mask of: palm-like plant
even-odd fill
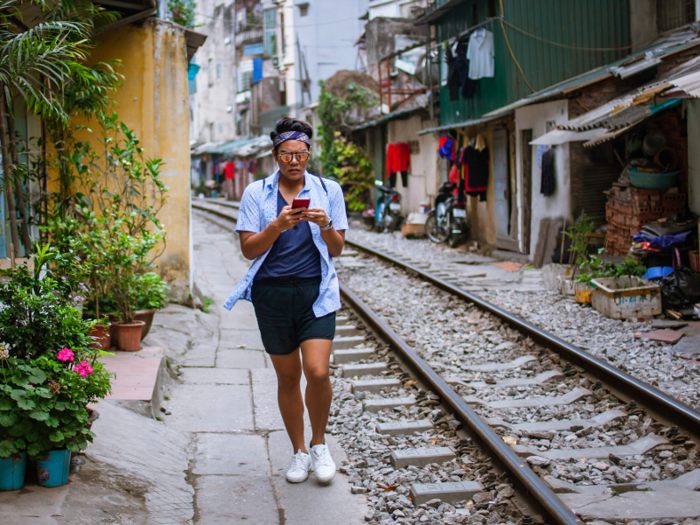
[[[23,240],[26,251],[30,250],[27,219],[21,185],[22,174],[27,172],[19,166],[17,141],[12,126],[12,111],[14,98],[22,98],[29,112],[66,124],[69,119],[64,96],[67,87],[86,76],[87,67],[81,64],[87,56],[91,44],[89,40],[96,23],[115,18],[116,14],[103,11],[87,0],[72,0],[48,3],[44,0],[33,0],[40,14],[37,20],[24,21],[19,7],[23,0],[0,0],[0,146],[2,154],[2,170],[15,257],[20,255],[20,246],[15,204],[15,190],[22,223]],[[5,123],[10,116],[10,129]]]

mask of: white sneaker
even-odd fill
[[[291,483],[300,483],[305,481],[308,477],[309,473],[309,469],[311,462],[310,454],[302,452],[300,448],[297,453],[293,455],[291,465],[286,475],[287,481]]]
[[[331,481],[335,475],[336,471],[336,466],[331,456],[328,446],[325,444],[321,444],[310,447],[311,462],[319,482],[325,483]]]

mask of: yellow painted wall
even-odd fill
[[[123,62],[119,71],[124,77],[123,86],[110,96],[117,102],[115,110],[123,122],[137,134],[147,157],[163,159],[165,163],[160,176],[170,190],[167,194],[168,202],[158,215],[167,231],[165,251],[156,262],[162,277],[170,283],[174,300],[185,300],[189,294],[191,284],[189,152],[189,128],[186,48],[184,31],[163,20],[149,19],[139,26],[124,26],[96,36],[97,46],[89,59],[94,63],[117,58]]]

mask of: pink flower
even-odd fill
[[[90,364],[86,361],[83,361],[75,367],[75,371],[82,377],[84,377],[92,373],[93,373],[93,369]]]
[[[63,350],[59,351],[57,355],[57,359],[60,361],[73,361],[74,359],[74,355],[73,351],[68,348],[64,348]]]

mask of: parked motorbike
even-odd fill
[[[378,200],[375,227],[377,232],[392,232],[398,229],[402,220],[400,194],[392,188],[382,185],[380,181],[375,181],[376,188],[381,194]]]
[[[457,187],[454,183],[446,182],[439,188],[435,207],[429,211],[425,226],[425,230],[426,234],[431,241],[437,243],[448,242],[450,246],[455,247],[465,238],[469,231],[470,225],[467,216],[465,203],[458,200],[458,197],[454,195],[454,191]]]

